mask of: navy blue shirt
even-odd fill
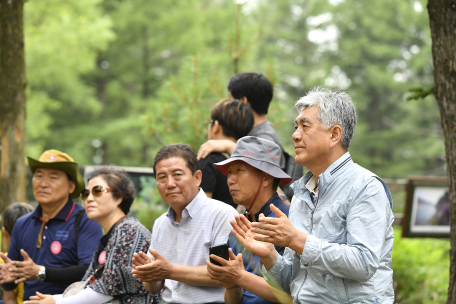
[[[74,225],[76,215],[83,207],[76,205],[70,197],[68,201],[59,214],[47,222],[43,230],[41,247],[37,249],[37,240],[42,224],[42,210],[39,204],[35,211],[21,217],[17,220],[13,228],[11,241],[8,253],[8,259],[19,261],[23,261],[23,257],[20,253],[20,249],[24,249],[35,263],[39,265],[55,267],[67,267],[85,264],[90,264],[99,240],[103,236],[101,226],[88,218],[84,211],[79,227],[78,244],[76,244]],[[67,285],[45,282],[33,281],[24,281],[24,300],[28,300],[30,296],[35,295],[37,291],[46,294],[62,294]],[[51,244],[53,244],[53,250],[51,250]]]
[[[259,257],[244,249],[244,247],[230,232],[228,243],[234,254],[242,253],[245,270],[260,276],[262,275],[259,269],[259,265],[260,259]],[[289,210],[289,206],[284,203],[276,192],[261,209],[254,215],[256,220],[258,221],[259,216],[262,212],[265,217],[277,217],[270,209],[270,204],[272,204],[279,209],[288,216]],[[265,304],[274,303],[263,299],[244,289],[243,292],[243,297],[242,304]],[[283,255],[285,248],[274,245],[277,252],[281,255]]]

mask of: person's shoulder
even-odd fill
[[[22,216],[17,219],[15,224],[14,227],[20,227],[25,224],[28,220],[32,218],[34,211],[33,209],[33,211],[27,214]]]
[[[203,166],[207,164],[213,164],[224,160],[227,158],[221,153],[215,152],[211,152],[206,158],[202,159],[201,158],[198,162],[199,167]]]
[[[166,212],[159,216],[154,222],[153,228],[156,229],[154,228],[160,227],[165,224],[167,220],[169,221],[167,214],[168,211],[166,211]]]
[[[116,230],[120,232],[122,236],[124,234],[129,234],[125,232],[138,231],[142,234],[148,236],[146,237],[150,237],[150,231],[141,223],[136,219],[132,217],[128,216],[116,227]]]
[[[207,203],[211,205],[210,209],[220,211],[218,212],[229,213],[235,212],[237,213],[236,209],[235,209],[231,206],[221,201],[215,199],[209,198],[207,198]]]

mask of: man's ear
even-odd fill
[[[69,190],[69,194],[73,193],[75,189],[76,185],[77,184],[73,181],[69,181],[70,185]]]
[[[338,125],[336,125],[330,128],[330,146],[331,148],[335,146],[340,143],[341,145],[342,137],[342,128]]]
[[[217,120],[215,120],[213,126],[211,127],[213,128],[212,131],[214,134],[217,134],[222,131],[222,128],[220,124]]]
[[[263,179],[263,187],[265,187],[266,188],[271,186],[274,180],[274,177],[269,174],[265,173]]]
[[[201,170],[197,170],[194,175],[197,186],[199,187],[201,183],[202,179],[202,172]]]

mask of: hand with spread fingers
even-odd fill
[[[15,281],[15,284],[28,280],[36,280],[38,274],[40,270],[40,266],[35,264],[33,260],[29,256],[25,250],[21,249],[20,252],[24,259],[24,261],[12,261],[12,266],[16,266],[9,269],[11,276],[17,278]]]
[[[161,281],[165,279],[170,277],[172,270],[173,265],[165,258],[161,255],[154,249],[148,249],[154,258],[152,258],[143,252],[135,253],[133,260],[133,269],[132,271],[133,277],[138,279],[139,281],[144,282]]]
[[[299,253],[302,253],[307,236],[307,234],[294,228],[287,216],[278,208],[271,204],[270,207],[271,211],[278,217],[276,218],[260,216],[259,221],[252,223],[252,232],[255,233],[254,239],[258,241],[270,243],[282,247],[288,247]]]
[[[8,270],[13,267],[14,267],[13,262],[12,260],[7,257],[4,253],[0,253],[0,257],[3,259],[4,263],[2,264],[0,264],[0,276],[1,276],[0,280],[0,284],[13,282],[13,281],[17,278],[12,276],[10,271]]]
[[[247,250],[261,258],[269,255],[275,251],[274,246],[270,243],[264,242],[257,239],[258,235],[252,231],[252,223],[243,215],[235,215],[235,221],[230,221],[233,228],[231,231],[233,234],[239,241]]]
[[[226,289],[233,288],[240,283],[237,282],[242,281],[245,273],[245,270],[242,258],[242,254],[240,252],[237,256],[233,253],[231,248],[229,248],[229,260],[226,260],[220,257],[213,254],[209,256],[214,260],[220,263],[222,266],[216,265],[210,262],[210,259],[207,260],[207,268],[208,274],[211,279],[219,281]]]
[[[24,304],[56,304],[56,301],[54,297],[51,296],[53,295],[47,295],[36,292],[36,296],[31,296],[29,301],[24,301]]]

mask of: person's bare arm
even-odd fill
[[[147,282],[143,282],[143,284],[146,290],[152,294],[157,294],[160,292],[164,285],[164,280],[160,281],[155,281]]]
[[[225,304],[240,304],[242,303],[243,295],[243,291],[241,287],[236,285],[235,285],[231,288],[226,288],[225,291],[224,296]]]
[[[3,291],[3,303],[6,304],[17,304],[16,297],[16,293],[13,291]]]
[[[235,149],[236,143],[230,140],[223,139],[225,140],[209,140],[201,146],[199,150],[198,149],[197,158],[198,160],[206,158],[210,153],[214,152],[225,153],[225,152],[231,155]]]

